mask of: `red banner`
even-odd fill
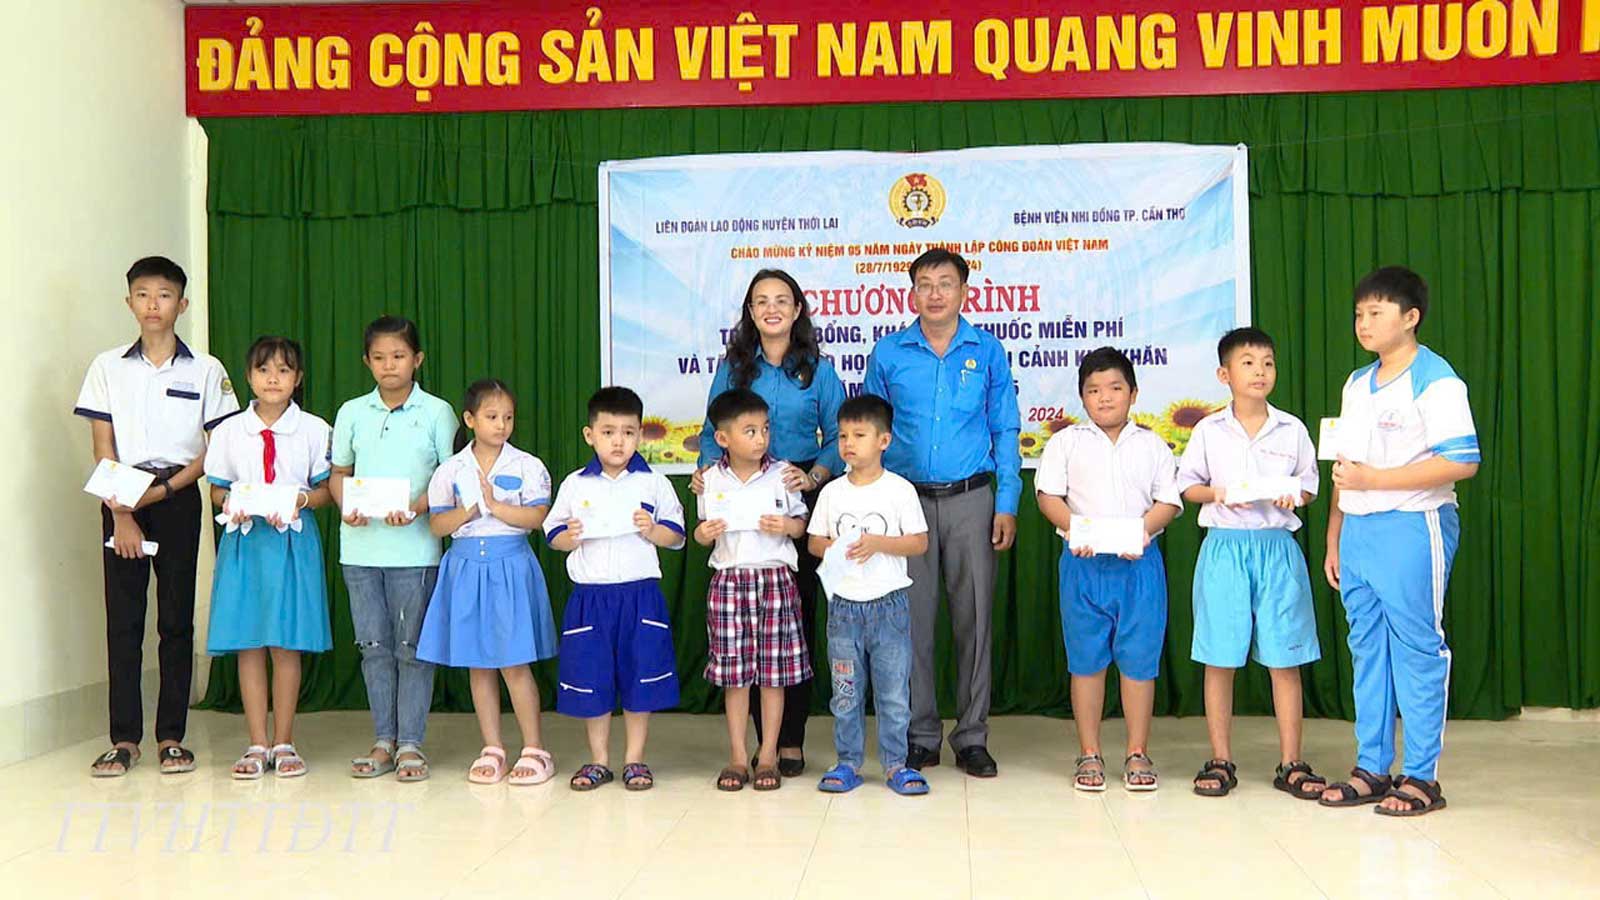
[[[961,100],[1382,90],[1600,80],[1600,0],[1484,0],[1438,3],[1252,1],[1244,11],[1219,0],[1105,0],[1072,4],[1003,0],[909,4],[899,0],[739,0],[637,0],[627,5],[487,0],[480,2],[187,7],[187,107],[192,116],[221,116]]]

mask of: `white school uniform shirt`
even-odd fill
[[[1378,384],[1378,362],[1354,371],[1342,389],[1341,426],[1352,423],[1368,434],[1367,464],[1380,468],[1397,468],[1435,456],[1463,463],[1480,463],[1479,446],[1465,384],[1442,357],[1421,345],[1411,366],[1385,384]],[[1339,507],[1347,515],[1361,515],[1395,510],[1424,512],[1457,503],[1453,482],[1432,489],[1401,491],[1339,491]]]
[[[545,525],[545,534],[547,541],[567,530],[567,524],[584,501],[607,505],[621,503],[642,508],[651,513],[658,523],[679,534],[679,540],[671,549],[682,548],[684,535],[684,511],[673,487],[665,476],[653,471],[637,452],[623,472],[614,478],[605,474],[597,456],[581,469],[567,476],[560,485]],[[576,549],[568,555],[566,565],[571,582],[586,584],[613,584],[661,577],[657,547],[637,533],[614,537],[579,541]]]
[[[551,478],[542,460],[506,442],[489,472],[484,473],[494,492],[494,500],[524,507],[551,505]],[[469,441],[467,446],[444,461],[431,477],[428,488],[430,512],[435,515],[453,510],[461,506],[457,484],[463,473],[475,480],[482,471]],[[452,532],[453,539],[527,535],[531,531],[518,528],[495,517],[481,515]]]
[[[1292,476],[1299,479],[1302,492],[1317,495],[1319,483],[1316,451],[1305,425],[1297,418],[1267,404],[1267,418],[1253,439],[1235,416],[1231,405],[1204,418],[1195,426],[1178,468],[1177,487],[1180,494],[1194,485],[1217,486],[1225,488],[1241,480],[1261,476]],[[1239,506],[1227,506],[1213,502],[1202,505],[1198,518],[1201,527],[1250,530],[1281,529],[1293,532],[1301,528],[1301,519],[1291,510],[1285,510],[1266,500]]]
[[[788,517],[806,518],[807,509],[800,495],[787,489],[783,483],[783,463],[768,457],[749,481],[742,481],[729,465],[726,454],[703,473],[704,491],[697,501],[697,515],[702,520],[707,519],[706,498],[719,492],[752,491],[766,491],[773,497],[772,514]],[[793,540],[784,535],[753,531],[726,532],[717,539],[710,555],[709,564],[715,571],[739,567],[756,567],[783,565],[797,571],[798,557]]]
[[[1035,479],[1036,492],[1065,498],[1071,514],[1105,517],[1142,517],[1158,502],[1178,507],[1181,515],[1182,502],[1176,479],[1177,463],[1166,441],[1152,431],[1129,420],[1114,443],[1093,421],[1074,424],[1054,434],[1043,449]]]
[[[173,357],[158,367],[143,356],[141,340],[102,352],[91,362],[73,412],[79,416],[112,423],[118,461],[130,466],[165,467],[186,465],[206,453],[205,435],[240,408],[223,365],[211,355],[195,353],[180,339]]]
[[[834,479],[822,488],[808,524],[808,533],[833,539],[854,527],[863,533],[893,537],[926,533],[928,529],[921,502],[911,482],[885,469],[874,482],[857,486],[846,476]],[[878,599],[893,591],[910,587],[913,583],[907,572],[907,556],[877,554],[869,565],[852,567],[841,581],[833,586],[833,592],[844,599],[864,602]]]
[[[295,486],[298,490],[308,492],[327,480],[331,472],[332,428],[324,419],[304,411],[293,401],[269,428],[256,413],[256,400],[242,412],[223,421],[213,430],[204,463],[204,474],[209,483],[227,489],[238,483],[266,483],[263,431],[271,431],[274,439],[274,484]],[[309,512],[303,509],[294,522],[284,527],[300,531]],[[247,521],[238,528],[247,534],[254,521]],[[219,520],[233,530],[233,526],[219,512]]]

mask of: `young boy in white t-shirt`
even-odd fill
[[[870,685],[874,695],[880,754],[889,787],[901,796],[927,794],[929,785],[919,772],[905,766],[910,710],[911,641],[906,558],[927,552],[927,524],[913,484],[883,468],[881,456],[892,440],[893,411],[886,400],[866,393],[841,404],[837,447],[849,473],[823,487],[808,527],[810,553],[823,558],[819,573],[829,596],[827,630],[837,764],[822,776],[818,789],[831,793],[849,792],[863,783],[858,771],[864,761],[864,696]]]

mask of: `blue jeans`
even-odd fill
[[[907,752],[907,733],[910,722],[910,685],[912,653],[908,594],[902,589],[865,603],[834,597],[828,603],[827,639],[832,685],[831,711],[835,718],[834,737],[839,762],[859,771],[865,759],[864,702],[866,690],[872,689],[878,728],[880,758],[886,774],[904,766]]]
[[[356,641],[362,656],[362,671],[374,725],[374,738],[421,745],[425,735],[426,719],[432,702],[434,666],[417,658],[416,650],[426,610],[434,589],[438,572],[438,567],[373,567],[344,565],[343,574],[347,586]]]

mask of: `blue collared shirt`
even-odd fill
[[[879,340],[869,357],[863,390],[886,398],[894,409],[893,440],[883,459],[885,467],[915,483],[941,483],[961,480],[983,472],[993,472],[996,479],[995,512],[1016,515],[1021,487],[1019,446],[1020,416],[1009,359],[999,340],[962,319],[943,357],[936,354],[927,342],[919,322]]]
[[[844,388],[831,362],[826,358],[819,358],[809,386],[801,387],[797,379],[762,356],[757,357],[757,376],[749,388],[762,397],[769,406],[770,436],[769,452],[777,459],[793,462],[812,460],[836,476],[844,469],[837,450],[837,412],[845,397]],[[713,424],[708,417],[704,422],[697,465],[702,468],[721,460],[724,451],[715,442]],[[725,358],[717,368],[707,402],[729,389],[732,369]]]

